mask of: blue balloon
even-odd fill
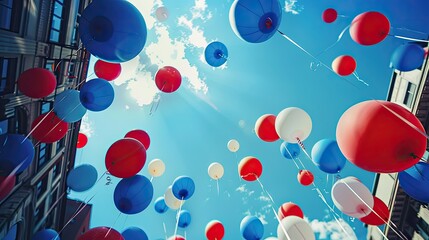
[[[10,173],[16,169],[16,174],[20,173],[27,169],[32,162],[35,154],[34,147],[32,141],[24,136],[19,134],[2,134],[0,137],[0,169],[6,172],[6,173]]]
[[[295,143],[291,143],[284,141],[280,146],[280,151],[283,156],[288,159],[293,159],[299,156],[299,155],[301,151],[299,144]]]
[[[210,43],[205,49],[205,53],[204,51],[206,61],[209,65],[214,67],[218,67],[222,65],[227,61],[228,55],[228,51],[226,47],[223,43],[215,41],[215,42]]]
[[[344,167],[347,159],[345,157],[342,153],[338,145],[337,141],[329,139],[322,139],[315,144],[312,149],[311,156],[312,154],[312,159],[315,165],[321,170],[327,173],[331,173],[331,174],[340,172]]]
[[[185,228],[189,226],[191,222],[191,215],[189,211],[185,210],[181,210],[179,213],[178,227]]]
[[[425,58],[425,52],[422,46],[415,44],[411,43],[407,43],[400,46],[394,51],[391,57],[391,67],[392,67],[400,71],[410,71],[418,68],[422,66],[423,63]]]
[[[64,91],[60,93],[56,96],[53,108],[56,115],[62,120],[66,122],[71,123],[76,122],[82,119],[85,114],[87,110],[80,102],[80,92],[76,90],[70,89]]]
[[[141,52],[146,42],[147,32],[147,28],[143,16],[135,6],[127,1],[123,0],[104,0],[102,1],[92,1],[85,9],[80,17],[79,30],[79,34],[83,44],[90,53],[99,58],[108,62],[112,62],[119,63],[131,60]]]
[[[60,238],[58,234],[55,230],[51,229],[45,229],[36,233],[32,238],[32,240],[60,240]]]
[[[252,43],[258,43],[263,42],[271,38],[277,30],[281,21],[282,13],[282,9],[279,0],[267,0],[263,1],[257,0],[235,0],[231,7],[229,17],[231,26],[236,35],[246,41]]]
[[[193,194],[195,190],[195,186],[194,182],[190,177],[186,176],[181,176],[177,178],[173,182],[172,186],[172,190],[173,194],[177,199],[182,200],[186,200],[190,198]]]
[[[146,234],[141,228],[135,227],[129,227],[120,234],[123,236],[124,240],[148,240],[148,236]]]
[[[98,174],[96,169],[91,165],[87,164],[84,164],[77,167],[76,167],[70,171],[67,177],[67,186],[71,188],[71,190],[78,192],[82,192],[88,190],[93,187],[96,182],[98,178]]]
[[[146,209],[150,203],[153,197],[153,187],[151,182],[145,177],[141,175],[136,175],[129,178],[125,178],[120,181],[117,185],[114,192],[114,202],[117,209],[123,213],[128,214],[134,214],[139,213]]]
[[[262,238],[264,233],[264,227],[260,219],[254,216],[246,216],[246,217],[242,219],[240,226],[240,231],[245,240],[258,240]]]
[[[154,207],[156,212],[160,213],[164,213],[170,208],[166,205],[164,197],[162,197],[164,196],[160,197],[155,200]]]
[[[108,108],[112,103],[114,99],[114,90],[111,84],[107,81],[102,79],[96,78],[85,83],[82,87],[80,91],[80,100],[83,106],[89,110],[94,111],[102,111]],[[119,0],[117,1],[123,1]]]
[[[408,195],[417,200],[425,203],[429,203],[429,190],[428,186],[429,182],[429,164],[420,162],[410,168],[398,173],[399,184]]]

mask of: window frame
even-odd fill
[[[15,93],[15,85],[16,75],[18,64],[18,57],[8,57],[0,56],[0,92],[0,96],[10,95]],[[5,60],[7,60],[7,69],[4,68]],[[4,90],[1,89],[3,87],[1,87],[3,82],[5,83]],[[5,76],[4,74],[5,71]]]

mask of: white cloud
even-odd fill
[[[312,228],[315,233],[319,233],[319,238],[317,239],[326,239],[337,240],[348,239],[357,240],[357,238],[353,230],[348,223],[341,219],[340,218],[339,223],[334,220],[328,221],[326,222],[315,219],[310,222],[310,224]],[[345,232],[343,231],[347,231],[347,233]]]
[[[299,14],[303,9],[303,7],[302,6],[298,6],[297,2],[299,1],[297,0],[285,0],[285,11],[294,14]]]
[[[81,121],[80,130],[80,132],[84,134],[89,138],[91,137],[94,132],[95,128],[95,126],[93,122],[89,120],[88,116],[89,115],[85,114]]]
[[[241,185],[238,187],[237,187],[235,191],[242,192],[240,193],[247,192],[246,185],[247,184],[243,184]]]
[[[195,65],[190,62],[187,57],[185,51],[188,47],[195,48],[205,47],[207,44],[203,29],[196,25],[195,21],[206,21],[212,17],[205,0],[195,0],[194,5],[191,9],[191,16],[183,15],[178,18],[178,26],[183,28],[174,28],[180,35],[177,37],[172,37],[169,27],[157,21],[153,14],[156,8],[163,5],[161,0],[149,0],[145,1],[137,0],[130,0],[142,13],[145,19],[148,30],[154,30],[155,34],[155,38],[147,43],[140,55],[133,59],[122,64],[122,71],[120,76],[114,82],[115,85],[125,85],[130,95],[136,102],[140,106],[149,105],[158,100],[160,92],[157,88],[154,82],[154,75],[159,68],[166,66],[173,66],[182,74],[182,88],[187,87],[194,91],[198,97],[217,110],[217,107],[207,99],[198,94],[206,94],[208,90],[208,86]]]
[[[271,202],[269,197],[262,195],[260,197],[259,195],[259,200],[267,202]]]

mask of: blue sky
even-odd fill
[[[266,42],[258,44],[247,43],[237,37],[231,29],[228,16],[232,1],[204,0],[187,1],[161,0],[132,0],[144,16],[148,29],[148,39],[141,55],[122,65],[123,71],[120,77],[112,83],[115,89],[115,99],[111,107],[102,112],[89,112],[84,118],[81,131],[89,136],[88,145],[77,153],[77,164],[90,163],[96,167],[100,176],[105,172],[104,157],[109,146],[132,129],[144,129],[151,136],[151,145],[147,152],[147,162],[158,157],[166,163],[166,172],[162,177],[154,179],[154,200],[163,194],[177,176],[187,175],[195,179],[196,193],[182,206],[192,214],[192,223],[185,231],[189,239],[203,239],[205,226],[210,220],[217,219],[225,225],[225,240],[241,239],[239,227],[241,219],[249,214],[257,216],[264,222],[265,232],[264,237],[275,236],[278,223],[270,207],[270,202],[257,183],[240,180],[237,175],[237,161],[246,156],[255,156],[262,162],[264,169],[260,180],[273,197],[276,209],[284,202],[292,201],[300,206],[319,239],[344,239],[344,234],[331,216],[326,206],[311,187],[303,187],[296,180],[297,170],[294,164],[281,156],[279,149],[281,140],[269,144],[258,139],[253,130],[256,121],[262,114],[276,114],[286,107],[300,107],[312,117],[313,131],[304,143],[309,152],[318,139],[335,138],[335,129],[341,114],[351,106],[365,100],[386,98],[392,70],[389,66],[390,54],[404,41],[390,36],[375,46],[361,46],[352,41],[348,33],[329,51],[322,51],[336,41],[340,33],[356,15],[366,11],[380,11],[390,19],[393,34],[422,38],[428,36],[414,31],[429,32],[428,16],[429,2],[424,0],[403,1],[399,0],[368,1],[346,0],[340,1],[282,0],[283,16],[279,29],[314,55],[323,52],[318,58],[328,65],[339,55],[352,55],[357,61],[357,73],[369,86],[360,83],[353,76],[341,78],[321,66],[316,69],[309,69],[313,59],[278,34]],[[129,226],[140,226],[151,239],[164,238],[164,222],[169,236],[174,233],[175,211],[171,210],[164,214],[156,214],[152,203],[143,213],[127,216],[118,212],[113,203],[114,186],[120,179],[113,178],[113,185],[106,185],[104,178],[93,189],[80,194],[72,192],[70,197],[84,200],[94,196],[91,226],[111,226],[120,231]],[[175,66],[182,74],[182,84],[178,91],[170,94],[159,93],[153,81],[157,69],[167,65]],[[212,41],[221,41],[228,47],[229,55],[227,63],[221,68],[211,68],[202,58],[205,46]],[[316,182],[332,205],[329,192],[332,185],[332,175],[327,182],[327,176],[313,165],[302,153],[299,158],[316,177]],[[348,162],[340,176],[357,176],[367,187],[372,188],[374,174],[359,169]],[[225,167],[225,175],[219,180],[220,194],[218,195],[215,182],[208,177],[207,168],[213,162],[219,162]],[[366,231],[360,221],[343,215],[344,222],[351,226],[358,239],[365,239]],[[325,8],[335,8],[341,16],[333,24],[325,24],[320,17]],[[171,14],[165,22],[155,21],[154,10],[160,6],[166,6]],[[236,155],[228,151],[226,144],[231,138],[240,141],[240,148]],[[149,114],[153,101],[161,98],[157,112]],[[147,163],[140,173],[147,177]],[[184,231],[179,229],[178,233],[184,235]]]

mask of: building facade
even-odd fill
[[[427,204],[419,202],[406,194],[399,185],[397,172],[389,174],[377,174],[375,180],[373,190],[373,194],[382,200],[387,205],[390,210],[390,222],[389,226],[385,225],[381,228],[376,226],[368,226],[368,240],[382,240],[386,237],[389,239],[398,239],[429,240],[429,212]],[[418,69],[407,72],[394,71],[388,94],[387,100],[397,103],[410,110],[421,121],[427,133],[429,130],[429,64],[427,55],[424,64]],[[428,159],[429,155],[427,151],[423,159]]]
[[[0,2],[0,72],[1,76],[0,87],[0,134],[17,133],[26,136],[30,131],[33,120],[41,114],[51,111],[56,94],[68,89],[78,89],[82,82],[86,80],[89,57],[89,53],[82,49],[77,30],[80,15],[91,0],[6,0]],[[76,150],[76,143],[81,121],[69,125],[69,130],[65,137],[59,141],[50,144],[33,142],[35,149],[35,156],[30,167],[18,175],[14,188],[7,196],[0,200],[0,240],[4,238],[22,240],[31,239],[34,233],[45,228],[53,228],[59,232],[68,220],[64,218],[66,213],[67,197],[66,175],[73,168]],[[16,81],[21,72],[35,67],[51,70],[56,75],[57,85],[55,92],[42,99],[32,99],[19,92]]]

